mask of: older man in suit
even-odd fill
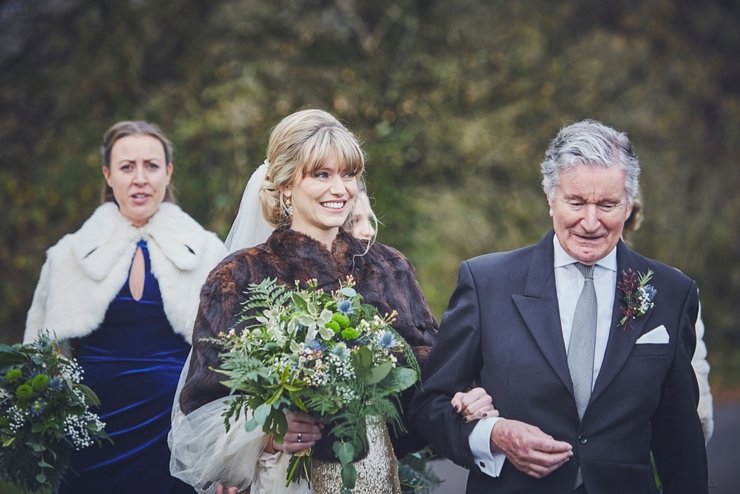
[[[626,134],[589,119],[563,128],[549,146],[541,168],[554,229],[537,244],[509,252],[484,255],[461,263],[457,285],[440,327],[439,339],[423,371],[422,385],[409,408],[415,428],[427,438],[438,452],[470,470],[467,493],[588,494],[652,494],[658,492],[651,463],[651,451],[665,494],[707,494],[707,465],[701,426],[696,412],[698,391],[690,361],[695,345],[694,323],[698,308],[696,283],[677,270],[633,252],[619,239],[639,188],[639,163]],[[465,423],[450,405],[453,393],[476,381],[492,396],[501,416]]]

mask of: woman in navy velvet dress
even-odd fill
[[[192,488],[170,476],[167,440],[172,403],[180,372],[189,353],[192,327],[201,286],[211,268],[226,255],[224,244],[173,203],[169,184],[173,169],[171,144],[158,127],[146,122],[126,122],[116,124],[103,136],[103,173],[106,183],[102,204],[77,232],[65,237],[48,251],[26,324],[25,341],[32,341],[40,330],[48,329],[65,342],[84,370],[84,383],[91,387],[102,401],[98,412],[112,441],[74,453],[71,468],[60,487],[59,494],[112,493],[193,493]]]

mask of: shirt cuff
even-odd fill
[[[505,454],[501,452],[492,452],[490,445],[491,432],[495,423],[502,417],[492,417],[479,420],[468,438],[470,448],[476,465],[482,473],[492,477],[498,477],[503,467],[504,462],[506,458]]]

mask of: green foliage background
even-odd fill
[[[646,220],[632,242],[639,251],[682,269],[700,283],[714,388],[740,388],[740,230],[740,168],[737,163],[740,114],[740,6],[733,0],[586,1],[361,0],[58,0],[54,2],[7,0],[0,5],[0,189],[4,208],[0,236],[0,340],[10,343],[21,339],[25,319],[46,249],[64,235],[77,229],[97,205],[102,183],[98,149],[103,131],[120,119],[146,119],[158,123],[176,143],[175,179],[182,208],[225,238],[249,174],[262,162],[269,131],[284,115],[301,108],[320,107],[335,113],[362,139],[369,158],[367,182],[383,224],[379,239],[402,250],[415,263],[419,279],[436,315],[441,317],[462,259],[489,251],[509,249],[539,240],[551,225],[539,181],[539,163],[548,142],[563,125],[590,116],[629,132],[642,162]]]

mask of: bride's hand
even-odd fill
[[[274,449],[291,454],[313,447],[321,437],[321,428],[324,426],[310,415],[299,411],[289,411],[285,413],[288,424],[288,428],[283,443],[273,442]]]
[[[454,395],[451,401],[452,405],[458,413],[462,415],[467,422],[489,417],[497,417],[500,413],[494,408],[492,397],[483,388],[477,387],[471,389],[466,392],[459,392]]]

